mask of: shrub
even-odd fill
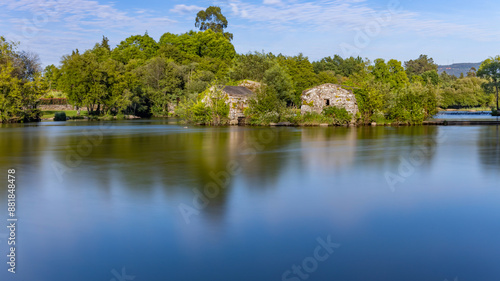
[[[333,118],[333,122],[335,125],[339,125],[348,124],[352,119],[352,117],[350,113],[344,108],[338,108],[334,106],[329,106],[324,108],[322,114],[325,116]]]
[[[332,124],[334,119],[330,117],[322,114],[319,114],[315,112],[308,112],[304,114],[302,114],[300,119],[302,119],[297,123],[300,125],[304,125],[306,126],[311,125],[328,124]]]
[[[66,113],[64,112],[56,112],[55,114],[54,121],[65,121],[67,120]]]
[[[388,112],[389,119],[392,120],[403,123],[420,124],[427,118],[434,116],[437,112],[437,100],[435,90],[430,87],[424,87],[418,84],[413,84],[413,85],[404,90],[397,93],[395,99],[391,101]]]
[[[22,122],[37,122],[41,120],[42,113],[41,110],[37,109],[26,109],[28,110],[23,110],[20,114]]]
[[[291,110],[287,110],[286,106],[286,102],[279,99],[277,93],[271,88],[263,88],[262,90],[257,92],[256,96],[248,100],[249,106],[245,111],[245,115],[249,117],[249,123],[253,125],[268,125],[271,123],[276,123],[281,122],[286,120],[283,119],[289,119],[296,114]]]
[[[220,89],[214,88],[209,88],[196,99],[184,99],[179,105],[176,110],[176,114],[186,122],[204,125],[223,125],[228,123],[229,107],[227,96]]]

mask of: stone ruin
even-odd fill
[[[224,94],[227,99],[226,103],[229,104],[229,117],[231,125],[236,125],[244,123],[245,116],[244,111],[248,106],[248,100],[256,94],[244,86],[212,86],[209,91],[209,95],[214,95],[215,91],[219,90]],[[202,101],[207,104],[210,105],[209,97],[205,97]]]
[[[328,106],[334,106],[340,108],[345,108],[353,116],[355,116],[359,110],[358,109],[357,101],[354,93],[350,90],[343,89],[340,85],[330,84],[325,84],[306,90],[302,94],[302,100],[301,113],[304,114],[308,112],[315,112],[321,114],[324,108]]]

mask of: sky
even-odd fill
[[[448,64],[466,62],[479,62],[491,56],[500,55],[500,1],[490,0],[467,1],[461,0],[447,1],[431,0],[408,1],[398,0],[325,0],[313,1],[291,0],[231,0],[199,1],[129,0],[112,2],[99,0],[0,0],[0,35],[11,41],[20,42],[19,49],[38,53],[44,66],[51,64],[59,65],[62,56],[78,48],[80,51],[91,48],[105,36],[109,38],[111,46],[115,46],[129,36],[147,33],[157,40],[166,32],[181,33],[196,29],[194,25],[197,12],[211,5],[220,6],[229,23],[227,31],[234,34],[233,43],[238,53],[261,51],[294,55],[302,53],[312,61],[337,54],[343,57],[358,56],[372,60],[379,58],[405,61],[416,58],[421,54],[428,54],[437,64]]]

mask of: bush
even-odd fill
[[[298,123],[299,125],[306,126],[316,125],[325,124],[332,124],[333,122],[333,118],[326,116],[322,114],[319,114],[315,112],[308,112],[302,115],[301,114],[301,119]]]
[[[417,84],[414,84],[401,92],[397,93],[396,97],[392,100],[388,110],[388,115],[389,119],[400,123],[421,124],[426,119],[433,116],[437,113],[437,101],[435,89]]]
[[[227,96],[219,89],[217,87],[208,89],[199,96],[198,99],[183,99],[176,109],[176,114],[186,122],[203,125],[226,125],[229,121],[229,105]]]
[[[333,119],[333,124],[338,125],[348,124],[352,119],[352,117],[350,113],[344,108],[338,108],[334,106],[329,106],[324,108],[322,114],[328,117],[334,118]]]
[[[245,115],[249,117],[249,123],[252,125],[268,125],[272,123],[284,122],[284,119],[290,119],[295,113],[286,109],[286,102],[279,99],[276,92],[271,88],[264,88],[256,94],[253,98],[249,99],[249,107],[245,111]]]
[[[66,113],[64,112],[56,112],[55,114],[54,121],[65,121],[67,120]]]
[[[38,109],[29,109],[22,111],[20,114],[22,122],[37,122],[41,121],[42,112]]]

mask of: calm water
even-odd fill
[[[0,228],[0,248],[3,258],[0,280],[52,281],[145,280],[393,280],[500,280],[500,130],[497,126],[441,127],[284,128],[260,128],[242,127],[220,128],[178,126],[162,120],[103,123],[79,122],[3,125],[0,129],[0,172],[4,180],[0,194],[0,219],[7,226],[7,168],[16,168],[18,190],[17,271],[15,276],[7,272],[7,228]]]
[[[442,111],[435,115],[433,119],[446,120],[468,121],[471,120],[477,121],[481,120],[492,121],[496,121],[500,120],[499,116],[492,116],[490,111],[467,112],[459,111]]]

